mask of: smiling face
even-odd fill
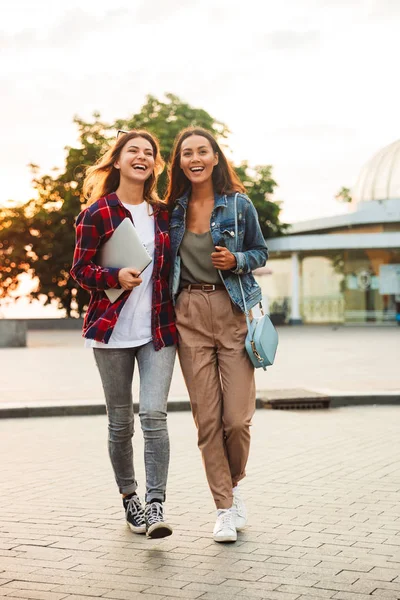
[[[153,173],[155,161],[154,152],[152,145],[148,140],[142,137],[135,137],[127,142],[122,149],[119,158],[114,162],[114,167],[120,170],[121,179],[125,178],[136,183],[144,183]]]
[[[218,164],[218,153],[215,154],[209,141],[206,137],[199,135],[191,135],[182,142],[180,154],[180,166],[186,176],[192,184],[196,184],[203,183],[212,178],[214,166]]]

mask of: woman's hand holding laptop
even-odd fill
[[[142,279],[139,277],[140,273],[138,270],[129,267],[125,267],[120,269],[118,273],[118,279],[121,286],[124,290],[131,290],[135,287],[139,286],[142,282]]]

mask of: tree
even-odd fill
[[[37,196],[23,205],[6,206],[0,210],[0,301],[17,291],[21,274],[25,273],[37,281],[37,287],[29,295],[30,300],[45,296],[45,304],[57,299],[59,308],[65,309],[67,316],[82,315],[87,305],[88,295],[69,275],[74,245],[74,222],[83,205],[82,186],[86,167],[93,164],[105,151],[114,139],[117,129],[145,128],[156,135],[160,141],[164,160],[168,161],[176,134],[184,127],[195,125],[209,129],[221,142],[230,134],[227,126],[211,117],[205,110],[191,107],[172,94],[167,94],[164,102],[150,95],[140,111],[127,119],[110,124],[102,121],[99,114],[95,113],[91,122],[86,122],[76,116],[74,120],[79,132],[79,147],[66,147],[66,157],[63,171],[54,170],[53,174],[39,175],[38,165],[30,165],[33,176],[32,184]],[[259,166],[252,170],[247,163],[242,163],[236,170],[246,186],[259,213],[261,226],[266,237],[281,234],[287,226],[279,222],[280,205],[270,199],[276,184],[271,175],[271,166]],[[166,177],[165,171],[160,179],[160,195],[165,191]]]
[[[342,187],[335,196],[335,199],[340,202],[345,203],[351,203],[352,201],[351,191],[350,188],[344,187]]]
[[[281,222],[279,218],[281,207],[281,201],[272,201],[271,197],[277,184],[272,177],[272,167],[269,165],[257,166],[252,169],[249,166],[247,161],[244,161],[235,169],[239,177],[244,184],[251,199],[258,213],[260,225],[265,238],[280,236],[288,229],[289,225]]]

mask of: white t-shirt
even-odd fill
[[[121,311],[109,341],[107,344],[93,340],[85,340],[85,346],[95,348],[123,348],[134,347],[148,343],[152,339],[151,324],[152,296],[153,289],[152,279],[155,243],[155,231],[153,211],[150,205],[145,201],[138,205],[123,204],[131,212],[138,235],[153,260],[141,274],[142,283],[132,290]]]

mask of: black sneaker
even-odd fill
[[[136,493],[135,493],[123,499],[123,503],[125,511],[126,522],[129,527],[134,533],[141,534],[145,533],[146,531],[145,513],[142,505],[139,498]]]
[[[162,502],[154,501],[146,504],[145,509],[146,535],[151,538],[163,538],[171,535],[173,531],[171,526],[164,522],[163,507]]]

